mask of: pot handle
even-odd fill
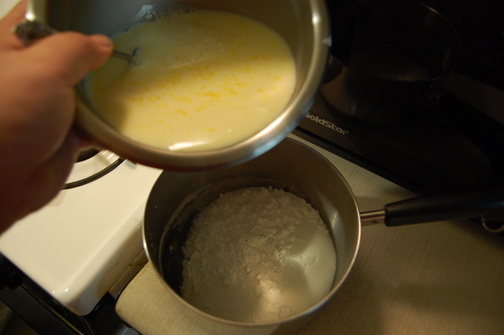
[[[388,226],[397,226],[410,224],[423,223],[438,221],[460,219],[467,219],[480,217],[492,222],[504,220],[504,189],[494,190],[452,195],[438,195],[409,199],[385,205],[383,210],[379,211],[366,212],[361,214],[361,221],[363,225],[366,225],[383,222]]]

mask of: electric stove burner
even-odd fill
[[[126,160],[107,150],[101,151],[90,149],[81,152],[63,189],[70,189],[85,185],[102,177],[111,172]]]

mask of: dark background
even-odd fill
[[[432,7],[450,21],[458,33],[461,41],[461,51],[453,70],[500,89],[504,91],[504,0],[421,0],[420,2]],[[359,7],[368,0],[327,0],[332,22],[333,44],[333,55],[337,56],[342,44],[348,43],[356,22],[356,18]]]

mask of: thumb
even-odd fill
[[[90,71],[102,66],[110,56],[113,48],[111,40],[107,37],[103,35],[98,35],[86,36],[79,33],[71,32],[64,32],[51,35],[24,50],[30,62],[37,62],[40,66],[42,72],[50,76],[55,76],[67,82],[65,83],[71,86],[76,84]]]

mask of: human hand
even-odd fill
[[[74,86],[90,71],[103,65],[112,52],[112,43],[107,37],[100,35],[87,36],[71,32],[60,33],[50,36],[27,47],[13,34],[12,29],[24,16],[27,1],[21,1],[0,23],[0,156],[2,160],[0,164],[0,233],[7,229],[11,224],[48,203],[61,189],[84,142],[72,127],[75,114],[75,97]]]

